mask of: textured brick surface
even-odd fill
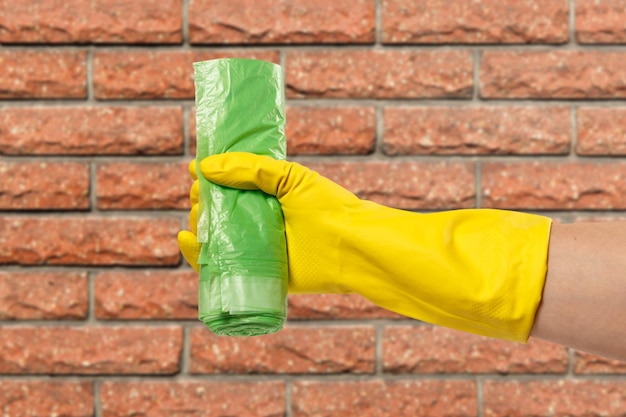
[[[180,382],[106,382],[101,385],[99,394],[102,404],[102,417],[132,417],[140,415],[147,415],[155,417],[165,417],[189,415],[196,417],[236,416],[241,417],[277,417],[285,415],[285,388],[283,382],[267,381],[261,383],[241,382],[199,382],[184,381]]]
[[[182,11],[179,0],[137,0],[130,2],[123,0],[45,0],[5,0],[0,5],[0,19],[3,23],[0,29],[0,42],[5,43],[133,43],[178,43],[182,41]]]
[[[626,9],[622,0],[576,0],[576,19],[575,23],[576,31],[576,39],[581,43],[626,43]]]
[[[626,98],[626,69],[623,65],[626,55],[620,52],[582,51],[562,51],[488,51],[483,53],[480,70],[481,96],[485,98],[506,98],[575,99]]]
[[[473,74],[471,53],[464,51],[358,51],[314,51],[300,52],[296,51],[287,53],[286,68],[287,95],[292,98],[311,97],[359,98],[467,98],[471,96],[473,85]]]
[[[189,0],[189,34],[191,43],[360,43],[374,43],[375,1],[371,0],[340,1],[324,0],[311,1],[303,0],[259,0],[252,2],[248,0],[217,1],[213,0]]]
[[[70,218],[0,217],[0,264],[35,265],[39,264],[62,265],[175,265],[179,263],[180,257],[176,236],[180,227],[180,221],[160,218]]]
[[[325,320],[344,319],[400,319],[405,317],[388,310],[378,307],[359,295],[355,294],[292,294],[288,296],[289,306],[288,313],[290,319],[321,319]]]
[[[270,335],[247,338],[221,337],[213,335],[205,327],[197,327],[192,330],[190,343],[191,355],[190,372],[195,373],[369,373],[374,372],[375,338],[374,328],[369,326],[331,327],[324,328],[314,327],[295,327],[289,326],[279,332]]]
[[[583,352],[575,352],[574,369],[574,374],[626,374],[626,361],[619,361]]]
[[[24,272],[18,271],[4,272],[0,271],[0,319],[52,319],[56,320],[85,318],[87,314],[88,297],[87,280],[87,274],[83,272]]]
[[[383,417],[406,416],[430,416],[434,417],[453,416],[461,417],[477,416],[476,384],[471,381],[437,381],[429,380],[413,381],[409,380],[397,381],[369,380],[371,381],[299,381],[293,383],[291,392],[292,410],[293,417],[311,417],[316,416],[333,417],[354,416],[365,417],[374,416]]]
[[[0,62],[2,66],[2,77],[0,77],[0,99],[57,98],[86,98],[86,52],[72,51],[66,52],[58,51],[0,50]]]
[[[410,326],[390,326],[385,328],[383,339],[383,368],[386,372],[401,373],[556,373],[564,374],[568,368],[568,356],[567,349],[561,346],[532,339],[527,345],[491,339],[445,328],[428,326]]]
[[[117,52],[107,51],[94,53],[93,74],[94,92],[98,99],[151,99],[160,98],[183,99],[193,99],[195,94],[193,79],[193,62],[219,58],[238,57],[260,59],[277,62],[279,56],[274,52],[269,51],[247,52],[197,52],[160,50],[162,51]]]
[[[4,108],[0,112],[0,154],[13,155],[115,155],[119,154],[130,155],[180,154],[183,150],[183,115],[181,107],[83,107],[76,106],[72,107],[26,107]]]
[[[564,0],[458,0],[453,2],[446,0],[427,0],[423,1],[403,0],[383,0],[382,18],[383,24],[383,41],[389,43],[509,43],[565,43],[568,38],[568,2]]]
[[[343,186],[360,197],[398,208],[410,209],[439,208],[464,208],[473,206],[475,194],[474,166],[470,163],[442,162],[397,162],[393,163],[379,162],[356,163],[344,162],[335,163],[306,163],[309,167]]]
[[[0,384],[0,408],[4,416],[19,417],[29,417],[49,415],[53,416],[76,417],[92,417],[94,405],[93,383],[89,382],[43,381],[20,381],[2,380]]]
[[[198,317],[197,306],[197,274],[192,271],[160,271],[120,272],[112,271],[98,274],[95,279],[94,289],[95,297],[95,313],[97,318],[102,319],[194,319]]]
[[[568,152],[571,139],[569,110],[563,107],[438,107],[392,107],[384,110],[384,152],[389,155],[422,154],[562,154]]]
[[[576,150],[579,155],[626,155],[626,109],[615,107],[600,108],[588,107],[581,107],[577,111],[578,140]]]
[[[0,210],[85,209],[89,207],[89,196],[90,182],[89,165],[82,163],[32,162],[8,162],[0,161],[0,177],[8,179],[0,184]]]
[[[182,348],[182,328],[172,327],[8,327],[0,328],[0,373],[15,374],[169,374],[179,371],[179,358]]]
[[[189,192],[190,182],[188,174],[188,162],[178,163],[129,163],[122,162],[101,164],[97,166],[96,175],[97,204],[99,209],[185,209],[190,207],[189,198]]]
[[[505,208],[552,209],[626,209],[626,166],[622,163],[566,163],[527,163],[487,163],[483,165],[482,175],[483,203],[485,207]]]
[[[369,107],[350,107],[330,108],[308,107],[288,107],[286,115],[286,129],[287,147],[289,155],[321,155],[366,154],[371,153],[374,149],[376,137],[376,119],[374,109]]]
[[[484,404],[484,416],[489,417],[514,417],[557,416],[580,417],[623,416],[626,409],[626,381],[592,381],[552,380],[550,381],[530,381],[526,382],[516,381],[486,381],[483,388]]]

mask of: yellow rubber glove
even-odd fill
[[[359,198],[340,186],[301,165],[245,153],[229,153],[206,158],[200,165],[200,172],[209,180],[228,187],[244,189],[259,189],[277,197],[282,206],[286,227],[289,267],[289,292],[294,293],[358,293],[379,306],[422,321],[483,335],[522,342],[527,341],[541,297],[547,268],[547,254],[551,220],[546,217],[502,210],[479,209],[450,211],[430,214],[421,214],[389,208]]]

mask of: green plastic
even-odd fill
[[[198,226],[198,241],[202,243],[199,259],[199,319],[217,335],[249,336],[273,333],[281,329],[286,321],[288,272],[286,241],[282,210],[276,198],[259,191],[244,191],[218,186],[198,175],[200,183]],[[238,151],[249,152],[278,159],[286,159],[284,87],[282,69],[278,65],[264,61],[245,59],[218,59],[194,63],[196,99],[196,111],[197,163],[210,155]]]

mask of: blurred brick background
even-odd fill
[[[289,158],[307,164],[361,195],[396,207],[423,211],[469,207],[495,207],[545,213],[562,222],[626,220],[626,0],[1,0],[0,9],[0,415],[9,416],[311,416],[626,416],[626,364],[536,341],[524,345],[492,340],[407,320],[352,296],[290,296],[290,323],[284,331],[271,336],[245,339],[215,337],[196,320],[196,276],[180,257],[176,243],[177,230],[187,227],[188,161],[193,158],[195,134],[192,62],[219,57],[248,57],[275,61],[285,67],[288,101]]]

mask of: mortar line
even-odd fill
[[[374,25],[375,23],[374,42],[373,49],[377,49],[382,48],[382,0],[375,0],[375,14],[374,18],[375,20]]]

